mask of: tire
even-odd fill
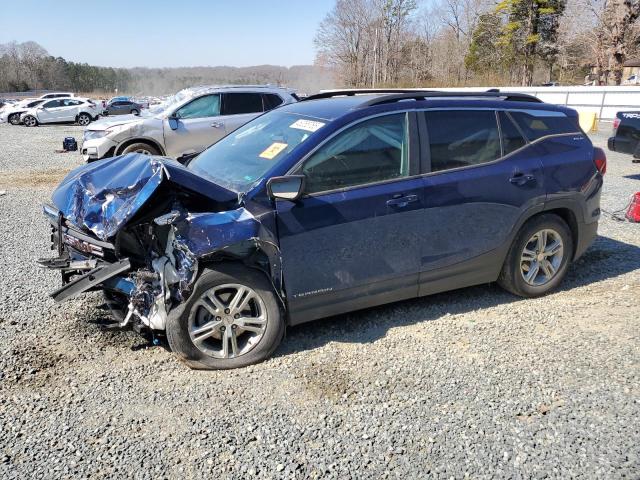
[[[31,115],[26,115],[23,120],[23,124],[28,127],[33,127],[38,126],[38,122],[36,118],[35,117]]]
[[[16,113],[8,116],[7,120],[10,124],[15,126],[20,124],[20,114]]]
[[[135,115],[139,115],[139,111],[136,109],[134,109],[130,111],[130,114]]]
[[[86,126],[90,124],[92,120],[92,116],[86,113],[80,113],[77,118],[77,124],[81,126]]]
[[[160,154],[156,147],[153,146],[146,143],[138,142],[140,143],[134,143],[124,148],[120,154],[122,155],[130,153],[141,153],[147,155],[158,155]]]
[[[278,301],[270,283],[262,273],[244,266],[229,263],[216,265],[216,270],[205,269],[196,282],[193,293],[184,306],[180,314],[169,317],[166,327],[166,334],[169,345],[178,358],[193,369],[228,369],[242,367],[260,362],[271,356],[284,336],[285,325]],[[247,303],[239,320],[235,320],[232,300],[241,288],[249,289],[253,296],[247,296]],[[231,337],[237,339],[235,349]],[[194,339],[194,335],[201,335],[199,341]],[[215,305],[210,299],[212,294],[216,301]],[[253,329],[252,331],[243,330],[242,326]],[[227,345],[227,352],[224,351],[223,340]],[[203,297],[207,302],[207,307],[202,301]]]
[[[574,241],[570,229],[563,219],[554,214],[542,214],[531,219],[523,226],[514,241],[505,260],[498,282],[501,287],[510,292],[521,297],[532,298],[543,295],[557,288],[564,278],[574,251]],[[545,244],[545,254],[540,255],[540,233]],[[559,250],[554,255],[550,253],[555,249]],[[561,243],[558,247],[557,243],[558,239]]]

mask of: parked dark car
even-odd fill
[[[41,265],[62,271],[63,286],[51,295],[59,302],[89,290],[102,290],[121,327],[129,325],[166,334],[169,345],[180,358],[193,368],[235,368],[269,358],[283,337],[285,327],[341,313],[468,286],[496,281],[510,292],[527,298],[542,295],[559,286],[571,261],[582,255],[596,236],[606,158],[580,129],[576,111],[543,103],[528,95],[493,92],[468,94],[430,92],[348,91],[320,94],[260,115],[184,164],[165,158],[133,153],[89,164],[72,171],[55,191],[44,212],[50,221],[56,258],[41,261]]]
[[[633,163],[640,163],[640,112],[617,112],[613,125],[614,135],[608,139],[608,149],[612,151],[633,155]]]
[[[143,107],[139,104],[130,100],[124,100],[119,99],[108,102],[105,108],[104,107],[103,115],[127,115],[129,114],[138,115],[141,111]]]

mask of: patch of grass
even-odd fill
[[[0,171],[0,187],[4,188],[13,187],[40,187],[57,185],[68,173],[70,169],[59,168],[53,169],[34,171]]]

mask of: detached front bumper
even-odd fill
[[[114,246],[107,242],[103,242],[89,236],[75,229],[66,222],[62,216],[53,206],[45,205],[44,212],[51,225],[51,250],[57,250],[58,257],[38,260],[39,265],[44,268],[60,271],[62,279],[62,286],[49,295],[58,303],[72,298],[84,292],[100,288],[104,288],[129,295],[134,287],[133,282],[122,276],[131,269],[130,259],[116,259]]]
[[[110,152],[114,151],[117,145],[117,143],[107,137],[97,138],[84,141],[82,145],[81,152],[83,159],[87,162],[98,160],[109,156]]]

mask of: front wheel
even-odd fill
[[[13,114],[9,115],[8,119],[7,119],[10,124],[13,125],[19,125],[20,123],[20,114],[16,113],[17,114]]]
[[[158,150],[154,147],[146,143],[133,143],[122,150],[121,154],[136,153],[140,153],[146,155],[159,155]]]
[[[92,119],[90,115],[86,113],[82,113],[78,115],[77,120],[78,125],[82,126],[86,126],[90,124],[92,120]]]
[[[232,264],[221,264],[216,266],[216,270],[206,269],[197,281],[192,294],[178,318],[169,318],[166,329],[167,339],[172,350],[191,368],[202,369],[226,369],[242,367],[263,361],[274,352],[284,335],[284,320],[275,294],[270,283],[263,274],[243,266]]]
[[[34,127],[38,125],[38,121],[37,120],[34,116],[30,115],[28,115],[24,117],[23,122],[25,126],[30,127]]]
[[[498,282],[502,287],[514,294],[530,298],[543,295],[556,288],[562,281],[566,274],[574,248],[574,241],[570,230],[566,223],[559,216],[552,214],[543,214],[532,219],[523,226],[511,247],[504,264]]]

